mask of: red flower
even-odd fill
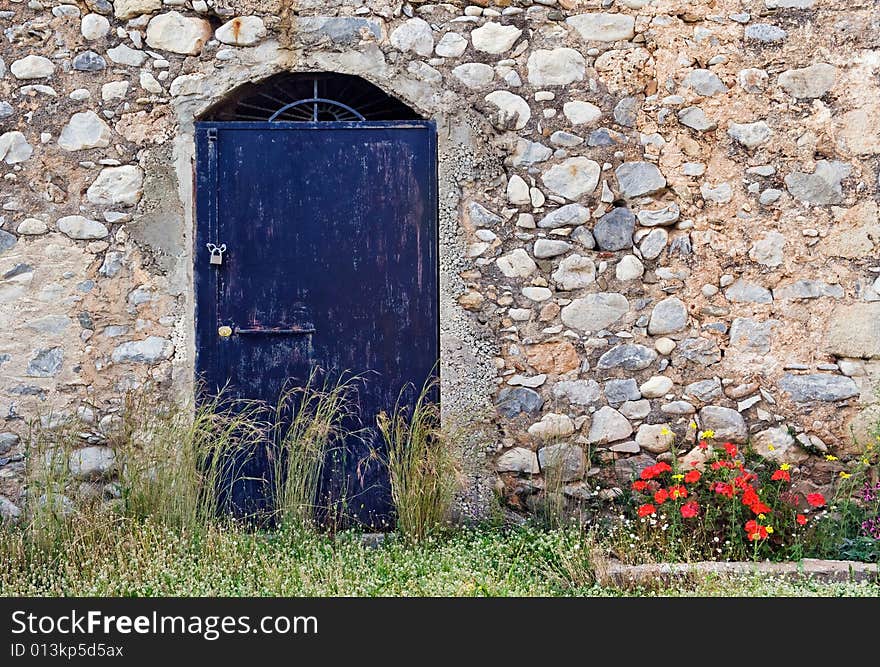
[[[656,473],[653,466],[649,466],[641,471],[640,476],[640,480],[648,480],[653,479],[656,475]]]
[[[826,504],[826,500],[824,496],[820,493],[807,494],[806,498],[807,502],[813,507],[820,507]]]
[[[685,474],[684,479],[684,483],[695,483],[699,481],[701,474],[698,470],[692,470]]]
[[[655,492],[654,497],[654,501],[659,505],[664,503],[668,499],[669,495],[666,490],[662,488]]]
[[[638,513],[639,517],[644,517],[655,513],[656,509],[652,504],[642,504],[638,509]]]
[[[742,500],[742,504],[750,507],[756,503],[760,503],[760,499],[754,488],[750,486],[746,486],[743,495]]]
[[[679,485],[669,488],[669,497],[675,500],[685,498],[688,496],[688,491],[683,485]]]
[[[751,520],[745,523],[745,528],[749,541],[755,541],[767,538],[769,534],[765,526],[758,524],[756,520]]]
[[[707,447],[709,446],[707,442],[705,441],[700,441],[698,445],[699,449],[704,451],[709,448]]]
[[[771,508],[762,502],[759,501],[752,504],[749,508],[757,515],[762,514],[766,514],[771,512]]]
[[[658,462],[654,467],[659,475],[664,472],[669,472],[673,470],[670,465],[664,462]]]
[[[772,474],[771,479],[773,481],[784,481],[789,482],[791,478],[790,479],[790,474],[787,470],[779,469]]]
[[[727,453],[731,458],[735,457],[737,455],[738,451],[737,447],[731,443],[727,442],[729,443],[724,443],[723,447]]]
[[[721,463],[716,461],[712,463],[710,467],[714,471],[716,471],[723,467]]]
[[[699,506],[695,501],[691,501],[682,505],[680,509],[681,516],[684,518],[692,518],[698,515],[699,511]]]
[[[796,521],[799,525],[804,526],[807,522],[807,520],[805,516],[801,514],[796,515]]]
[[[633,490],[640,492],[644,491],[648,486],[647,482],[640,480],[636,480],[638,481],[633,482],[632,487]]]
[[[715,484],[713,491],[718,494],[731,498],[734,496],[734,488],[731,484],[720,482]]]

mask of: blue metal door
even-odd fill
[[[439,342],[438,309],[436,127],[429,121],[389,121],[381,122],[203,122],[197,124],[197,226],[194,275],[196,291],[196,372],[208,394],[227,387],[226,395],[276,402],[285,385],[304,383],[315,368],[332,375],[347,371],[366,376],[358,394],[361,424],[374,428],[376,413],[392,408],[404,384],[420,386],[435,372]],[[345,479],[327,481],[354,499],[348,509],[355,521],[378,528],[394,516],[385,469],[375,461],[365,464],[370,448],[383,448],[375,429],[365,441],[352,439],[347,448]],[[234,508],[245,513],[271,508],[271,482],[266,453],[256,453],[244,471],[249,480],[237,483],[233,495]]]

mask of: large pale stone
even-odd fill
[[[74,114],[62,130],[58,140],[58,144],[63,150],[74,151],[97,148],[109,147],[111,135],[110,127],[92,110]]]
[[[565,241],[553,239],[537,239],[534,245],[533,251],[536,258],[545,259],[555,257],[564,254],[571,249],[571,244]]]
[[[563,114],[573,125],[592,124],[599,120],[602,116],[602,112],[600,108],[591,103],[583,101],[570,101],[563,104]]]
[[[791,400],[798,403],[820,402],[832,402],[859,396],[859,388],[851,378],[845,376],[821,373],[815,374],[797,375],[788,373],[782,376],[777,383],[778,388],[789,395]]]
[[[33,153],[33,148],[27,141],[24,135],[18,131],[11,131],[0,135],[0,159],[9,165],[20,163],[25,161],[30,158]]]
[[[728,130],[728,135],[746,148],[753,149],[760,145],[769,141],[773,133],[770,127],[763,120],[750,123],[730,123]]]
[[[785,236],[777,232],[768,232],[759,240],[754,243],[749,252],[749,257],[758,263],[771,268],[779,267],[784,261]]]
[[[652,335],[663,335],[680,331],[687,325],[688,315],[687,307],[681,300],[676,297],[669,297],[657,303],[654,307],[651,314],[648,326],[648,332]]]
[[[534,452],[528,449],[520,447],[515,447],[503,453],[495,462],[495,470],[499,472],[513,472],[527,474],[538,474],[540,471],[537,456]]]
[[[781,73],[778,78],[779,85],[791,96],[802,99],[820,98],[833,88],[836,80],[837,71],[835,67],[826,63],[817,63],[804,68],[788,70]]]
[[[431,56],[434,48],[434,37],[430,25],[424,20],[420,18],[411,18],[399,25],[390,35],[391,45],[401,51],[411,51],[421,56],[426,57]]]
[[[657,375],[650,378],[639,386],[639,391],[642,397],[647,398],[658,398],[668,393],[673,388],[673,382],[671,378],[661,375]]]
[[[116,461],[115,453],[111,448],[104,446],[90,446],[71,452],[69,456],[69,468],[71,473],[76,479],[85,480],[97,480],[109,478],[115,469]]]
[[[558,48],[551,50],[538,49],[532,52],[527,63],[528,79],[530,84],[537,86],[561,86],[583,80],[585,75],[585,58],[577,51],[570,48]]]
[[[550,212],[538,222],[538,227],[545,229],[551,229],[568,226],[577,226],[586,222],[589,218],[589,209],[579,204],[568,204]]]
[[[91,13],[84,16],[81,21],[81,33],[85,39],[92,41],[100,39],[107,35],[110,30],[110,24],[108,19],[100,14]]]
[[[154,336],[150,336],[143,340],[127,342],[118,346],[113,350],[111,358],[114,363],[141,363],[152,364],[170,358],[173,352],[174,346],[170,340]]]
[[[204,44],[212,37],[212,30],[210,24],[206,20],[194,17],[188,17],[174,11],[153,17],[149,22],[146,33],[146,44],[153,48],[186,55],[196,55],[200,53]]]
[[[49,59],[42,56],[33,55],[29,55],[13,62],[10,67],[10,71],[16,79],[22,80],[26,80],[51,77],[54,72],[55,66]]]
[[[880,358],[880,302],[837,305],[829,318],[825,339],[824,348],[826,352],[839,357],[870,358]]]
[[[61,217],[57,222],[57,226],[60,231],[71,238],[79,240],[94,240],[103,238],[107,236],[109,232],[106,226],[99,221],[91,220],[79,215]]]
[[[567,326],[584,331],[598,331],[607,327],[616,322],[629,311],[629,302],[623,295],[615,293],[599,292],[573,301],[562,309],[561,316],[563,323]]]
[[[704,69],[695,69],[686,76],[683,82],[685,86],[690,88],[698,94],[702,96],[712,96],[716,94],[727,92],[728,88],[715,73],[710,70]]]
[[[633,429],[628,419],[615,409],[608,406],[604,406],[593,414],[587,439],[590,444],[604,444],[625,439],[631,435]]]
[[[114,0],[113,6],[114,8],[114,16],[119,19],[129,19],[140,15],[153,13],[162,9],[162,0]]]
[[[474,89],[486,88],[493,81],[495,74],[495,70],[490,66],[483,63],[465,63],[456,67],[452,70],[452,74],[463,84],[469,88]]]
[[[660,424],[644,424],[640,425],[635,437],[635,441],[641,448],[653,453],[657,454],[669,451],[674,441],[674,435],[665,422]]]
[[[221,43],[238,46],[250,46],[259,42],[267,33],[263,20],[257,16],[244,16],[234,18],[218,28],[215,34],[216,37]]]
[[[666,187],[666,180],[656,165],[646,162],[623,162],[615,171],[622,196],[629,198],[635,198],[656,192]]]
[[[467,48],[468,42],[462,35],[454,32],[448,32],[440,39],[435,48],[435,52],[439,57],[456,58],[462,55]]]
[[[498,116],[493,122],[498,127],[519,130],[525,127],[531,116],[531,111],[527,102],[521,97],[505,90],[498,90],[488,94],[484,99],[498,108]]]
[[[784,178],[785,185],[791,195],[800,200],[811,204],[826,205],[840,204],[843,200],[841,181],[850,174],[852,167],[849,163],[836,161],[818,160],[816,165],[814,173],[793,172]]]
[[[531,425],[528,429],[528,433],[538,440],[545,440],[569,436],[574,432],[574,425],[571,419],[566,415],[554,413],[546,413],[540,421]]]
[[[500,256],[496,260],[496,264],[504,276],[510,278],[525,278],[532,274],[538,267],[527,251],[521,248],[518,248],[505,255]]]
[[[756,434],[751,443],[752,448],[761,456],[778,463],[799,463],[809,458],[809,454],[801,448],[790,434],[787,428],[781,426],[767,429]]]
[[[99,205],[121,204],[130,206],[137,204],[141,197],[143,184],[143,171],[138,167],[131,164],[117,167],[110,167],[103,169],[87,191],[87,198],[91,203]]]
[[[113,63],[135,67],[139,67],[144,64],[147,58],[147,54],[142,51],[129,47],[123,43],[113,48],[107,50],[107,55]]]
[[[635,17],[624,14],[613,14],[597,12],[595,13],[570,16],[565,22],[576,30],[585,41],[602,41],[607,42],[632,39],[635,34],[634,29]]]
[[[561,381],[556,383],[553,387],[553,397],[557,399],[563,399],[574,405],[590,405],[598,402],[601,397],[601,389],[598,383],[594,380],[576,380],[572,381]]]
[[[504,25],[493,22],[489,22],[471,32],[471,39],[475,49],[486,53],[495,54],[501,54],[507,52],[521,35],[522,30],[513,25]]]
[[[581,479],[584,475],[586,468],[586,459],[582,448],[577,445],[566,443],[558,443],[541,448],[538,452],[538,458],[541,468],[544,473],[561,482],[568,482]]]
[[[585,157],[573,157],[565,160],[560,164],[554,166],[542,174],[541,179],[545,186],[551,191],[568,199],[575,200],[586,194],[592,193],[597,186],[601,170],[598,163]]]
[[[744,419],[740,413],[733,409],[720,406],[704,406],[699,413],[701,430],[710,430],[714,432],[714,439],[718,442],[744,443],[748,438],[748,430]]]
[[[579,255],[575,254],[561,260],[556,270],[552,273],[552,278],[561,289],[566,290],[574,290],[584,288],[595,282],[596,272],[596,266],[592,259]]]

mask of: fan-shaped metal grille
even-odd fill
[[[414,110],[367,81],[356,76],[328,73],[313,74],[281,73],[261,82],[243,85],[221,102],[207,110],[201,119],[212,121],[283,121],[306,122],[384,120],[415,120],[421,118]]]

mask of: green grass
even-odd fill
[[[650,595],[759,596],[769,595],[880,596],[880,585],[797,583],[754,577],[731,580],[709,580],[652,591],[604,589],[594,583],[588,559],[595,547],[578,532],[524,527],[508,529],[486,526],[453,530],[415,542],[390,535],[377,549],[365,546],[359,534],[345,531],[332,536],[292,528],[269,534],[217,527],[193,531],[146,521],[104,518],[104,524],[92,517],[92,529],[71,530],[71,538],[50,549],[29,543],[24,529],[0,529],[0,596],[595,596]]]

